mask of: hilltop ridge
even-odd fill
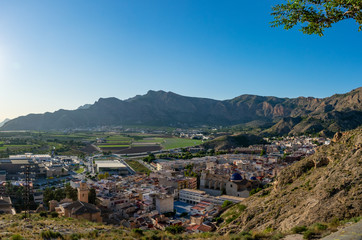
[[[165,91],[149,91],[144,95],[139,95],[126,100],[120,100],[116,98],[101,98],[92,105],[86,105],[75,110],[59,110],[53,113],[33,114],[16,118],[4,124],[0,130],[54,130],[88,128],[93,128],[101,126],[114,126],[131,125],[154,126],[188,127],[203,126],[221,126],[246,125],[259,122],[272,127],[264,130],[262,134],[267,135],[275,135],[309,133],[319,133],[329,136],[338,131],[353,129],[362,125],[362,87],[345,94],[337,94],[323,99],[308,97],[288,98],[266,97],[254,95],[242,95],[232,99],[220,101],[206,98],[188,97]]]

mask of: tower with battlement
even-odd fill
[[[88,190],[89,192],[87,184],[85,180],[82,180],[78,189],[78,200],[84,202],[88,203]]]

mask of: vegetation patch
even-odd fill
[[[202,140],[193,139],[177,138],[165,138],[164,143],[162,143],[163,148],[165,149],[169,149],[182,148],[196,146],[202,144]]]

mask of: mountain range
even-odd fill
[[[330,134],[342,130],[352,129],[362,125],[362,86],[345,94],[338,94],[325,98],[302,97],[294,98],[281,98],[268,96],[242,95],[229,100],[217,100],[202,98],[181,96],[172,92],[158,91],[150,91],[144,95],[138,95],[125,101],[115,98],[101,98],[93,104],[82,106],[75,110],[59,110],[52,113],[32,114],[16,118],[5,123],[0,130],[55,130],[92,128],[102,126],[120,126],[125,125],[158,126],[190,127],[199,126],[230,126],[242,124],[254,126],[265,126],[264,134],[277,134],[323,133]]]

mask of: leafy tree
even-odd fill
[[[52,200],[54,200],[55,199],[54,192],[51,188],[46,188],[43,193],[43,201],[46,206],[47,206],[49,205],[49,201]]]
[[[97,198],[96,194],[96,190],[93,188],[91,188],[88,195],[88,202],[92,204],[96,204],[96,198]]]
[[[156,158],[154,154],[148,154],[150,155],[144,158],[143,159],[144,162],[150,163],[154,161],[155,159],[156,161]]]
[[[323,37],[323,33],[326,28],[330,28],[333,24],[346,19],[354,19],[359,26],[359,31],[362,30],[362,0],[289,0],[282,4],[278,4],[272,7],[272,15],[275,20],[271,23],[273,27],[283,26],[287,30],[292,28],[297,25],[301,25],[300,30],[305,34],[317,34]]]
[[[66,193],[65,193],[64,189],[56,189],[54,193],[54,199],[58,201],[58,202],[65,198],[66,197]]]
[[[79,198],[78,197],[77,189],[74,188],[69,185],[71,184],[66,184],[65,189],[66,198],[73,199],[71,200],[75,201]]]
[[[103,173],[102,175],[102,173],[98,174],[98,178],[99,180],[106,179],[111,175],[107,172]]]
[[[182,212],[184,213],[181,213],[180,217],[187,217],[188,215],[188,213],[186,212]]]
[[[263,148],[260,154],[260,156],[262,156],[266,154],[266,152]]]
[[[223,221],[224,220],[220,217],[216,217],[212,219],[214,220],[213,221],[217,223],[218,224],[222,223]]]

